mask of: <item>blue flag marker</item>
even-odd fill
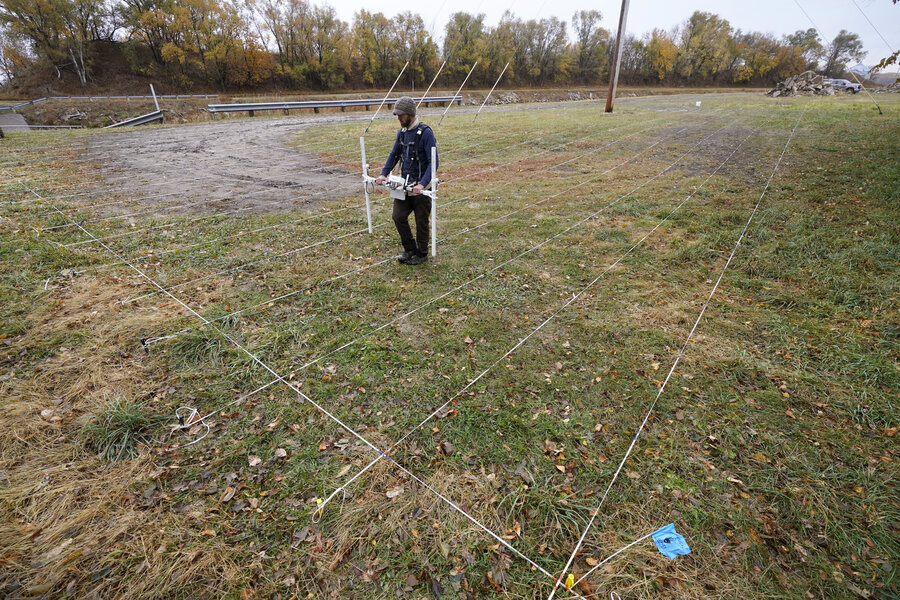
[[[686,555],[692,553],[684,537],[676,532],[674,522],[652,533],[651,535],[659,551],[665,556],[670,559],[674,559],[679,555]]]

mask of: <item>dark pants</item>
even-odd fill
[[[416,196],[407,196],[405,200],[394,199],[393,212],[392,217],[401,239],[402,245],[407,252],[416,250],[423,255],[427,255],[429,246],[431,199],[423,194]],[[409,223],[409,214],[415,212],[416,230],[416,238],[413,237]]]

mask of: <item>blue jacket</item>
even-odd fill
[[[432,180],[431,155],[431,149],[436,147],[436,140],[431,128],[420,122],[417,127],[410,130],[403,128],[399,130],[393,148],[381,173],[383,176],[387,176],[399,161],[401,165],[401,177],[409,176],[409,182],[427,186]]]

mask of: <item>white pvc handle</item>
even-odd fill
[[[431,251],[432,257],[436,256],[436,218],[437,196],[437,185],[438,181],[437,174],[437,166],[436,147],[432,147],[431,165],[432,177],[430,184],[431,184],[431,198],[432,202],[431,213]]]
[[[360,142],[362,161],[363,179],[366,207],[366,213],[369,233],[373,233],[373,230],[371,214],[370,201],[367,184],[371,178],[368,174],[368,166],[366,159],[366,155],[364,137],[360,135]]]

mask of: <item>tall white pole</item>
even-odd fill
[[[373,229],[372,222],[370,204],[370,199],[368,191],[368,184],[367,179],[369,166],[366,159],[366,154],[364,136],[360,136],[360,142],[362,161],[363,179],[366,207],[366,213],[369,233],[373,233]]]
[[[431,162],[432,178],[430,183],[431,185],[432,196],[431,219],[431,251],[432,257],[436,257],[436,218],[437,196],[437,185],[438,181],[437,174],[437,164],[436,147],[432,147],[431,158]]]

